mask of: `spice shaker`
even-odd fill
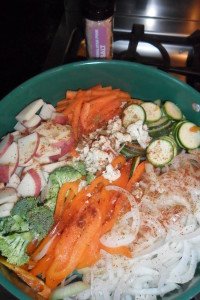
[[[111,0],[87,0],[84,5],[85,27],[86,38],[87,52],[89,58],[93,58],[112,59],[112,38],[113,34],[112,30],[113,28],[113,24],[114,2]]]

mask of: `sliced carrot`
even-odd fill
[[[126,188],[128,191],[132,191],[131,190],[134,184],[140,180],[142,176],[145,171],[145,165],[146,161],[144,161],[142,162],[138,165],[131,178],[130,178],[128,183],[127,184]]]
[[[66,193],[71,189],[75,192],[73,193],[77,193],[78,189],[79,181],[74,181],[76,182],[68,182],[63,184],[60,189],[58,193],[56,204],[56,206],[54,214],[54,218],[55,222],[57,222],[61,216],[63,212],[65,202],[66,198]]]
[[[125,256],[129,258],[133,257],[132,256],[132,254],[129,248],[130,247],[124,246],[115,247],[111,248],[113,247],[108,247],[104,245],[101,242],[100,244],[100,248],[109,253],[115,255],[120,255]]]
[[[80,99],[74,109],[73,117],[72,121],[72,125],[71,123],[73,130],[74,136],[76,141],[78,140],[80,132],[79,131],[79,125],[81,110],[83,102],[83,99]]]
[[[88,245],[87,246],[82,255],[78,264],[76,268],[79,269],[85,268],[90,266],[97,262],[100,258],[100,240],[99,242],[100,236],[100,232],[97,232],[92,239],[92,242]]]
[[[51,291],[50,289],[44,282],[25,270],[17,266],[15,266],[7,262],[4,258],[0,257],[0,263],[7,267],[7,268],[11,270],[20,278],[27,284],[36,292],[44,298],[47,299],[49,298]]]
[[[124,156],[123,155],[119,155],[115,157],[112,162],[112,166],[115,168],[120,168],[125,164],[126,160]]]
[[[128,162],[122,166],[120,172],[121,172],[121,176],[116,180],[112,182],[112,184],[120,187],[125,188],[128,183],[129,179],[129,177],[131,166],[130,162]]]
[[[67,90],[66,95],[66,99],[74,99],[77,93],[77,91],[69,90]]]
[[[51,266],[47,272],[46,279],[46,283],[49,287],[54,288],[66,277],[75,269],[79,261],[87,246],[91,241],[96,232],[100,229],[101,223],[101,215],[98,209],[94,206],[90,206],[81,216],[72,227],[71,226],[72,231],[67,230],[67,233],[63,232],[61,239],[56,249],[56,253],[55,258]]]

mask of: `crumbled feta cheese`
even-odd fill
[[[127,127],[127,131],[130,135],[132,139],[133,140],[137,140],[140,145],[142,148],[146,148],[150,142],[151,140],[151,138],[148,133],[147,126],[145,125],[143,125],[142,121],[138,120],[140,121],[134,122],[136,123],[131,124]]]
[[[121,131],[122,127],[122,123],[121,119],[117,116],[115,117],[111,120],[108,122],[107,129],[108,135],[109,133],[112,134],[118,131]]]
[[[108,153],[99,149],[95,148],[91,148],[87,155],[85,159],[86,169],[93,174],[105,167],[108,163],[112,162],[112,161],[114,157],[112,153]]]
[[[109,180],[111,182],[117,180],[120,176],[121,174],[119,170],[112,168],[114,167],[110,164],[109,163],[106,167],[106,168],[105,172],[104,170],[102,174],[104,178]]]

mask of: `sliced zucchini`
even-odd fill
[[[199,147],[200,145],[200,127],[196,126],[194,123],[190,122],[183,122],[180,126],[177,131],[176,138],[183,147],[183,148],[188,149],[195,149]]]
[[[150,136],[154,138],[156,138],[160,137],[164,135],[168,135],[172,130],[174,123],[172,120],[168,120],[168,122],[163,124],[163,125],[153,128],[148,131]]]
[[[135,157],[133,159],[131,168],[130,173],[130,178],[132,176],[140,162],[141,157],[139,156]]]
[[[154,122],[159,120],[162,116],[162,112],[159,106],[156,104],[152,102],[145,102],[141,104],[141,105],[145,111],[146,113],[146,121],[150,122]]]
[[[183,115],[181,111],[177,105],[170,101],[166,101],[163,106],[164,111],[166,115],[170,118],[174,120],[181,120],[183,117]]]
[[[125,144],[121,150],[120,153],[125,156],[125,157],[129,159],[130,158],[132,158],[138,156],[144,156],[146,151],[138,144],[136,143],[127,143],[129,144]]]
[[[153,165],[157,167],[162,167],[170,163],[174,157],[174,148],[171,142],[161,138],[151,142],[147,148],[147,153],[146,153],[148,161]]]
[[[169,122],[169,119],[165,116],[161,117],[158,121],[155,122],[151,122],[147,124],[147,125],[150,130],[152,129],[156,129],[158,127],[163,126]]]
[[[127,128],[130,124],[137,122],[138,120],[142,120],[140,121],[145,122],[146,116],[146,114],[143,108],[139,105],[135,104],[132,104],[130,105],[124,109],[123,113],[123,117],[122,120],[123,126]]]
[[[166,140],[172,143],[174,150],[174,158],[178,153],[179,148],[173,136],[162,136],[162,139]]]

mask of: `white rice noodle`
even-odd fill
[[[128,289],[128,293],[132,295],[156,295],[154,296],[162,295],[162,296],[174,290],[179,288],[179,286],[177,284],[173,283],[168,283],[159,289],[157,288],[153,288],[141,289],[141,290],[130,288]]]

